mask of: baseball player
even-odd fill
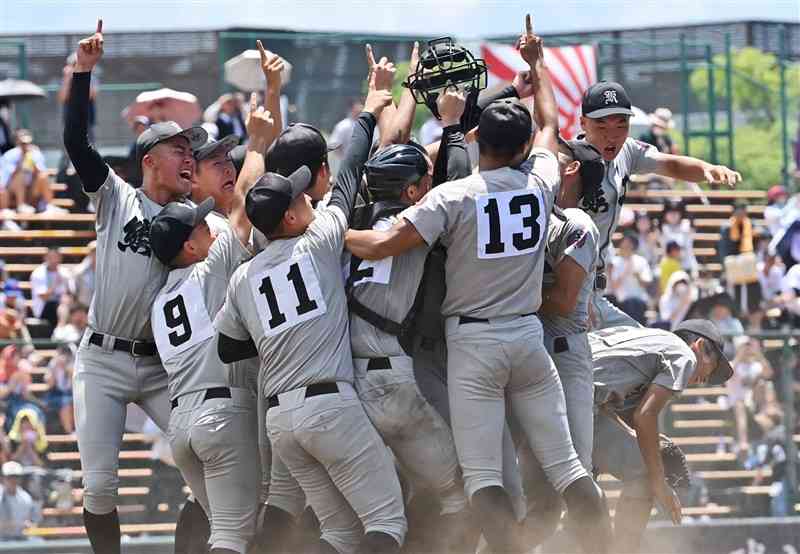
[[[526,550],[515,535],[515,514],[502,486],[501,440],[507,400],[554,487],[565,497],[571,516],[582,522],[586,551],[606,553],[610,536],[607,512],[600,491],[578,459],[569,436],[564,397],[555,368],[544,347],[541,324],[535,314],[541,302],[541,284],[548,219],[561,181],[556,157],[558,125],[557,109],[547,71],[544,67],[541,40],[533,35],[529,16],[519,50],[531,68],[538,131],[532,139],[532,119],[527,109],[515,101],[503,100],[489,105],[481,115],[478,133],[480,153],[479,172],[464,179],[442,184],[429,192],[421,202],[402,213],[403,219],[387,231],[363,231],[347,242],[352,253],[364,259],[378,259],[399,254],[440,239],[448,251],[446,266],[447,294],[441,311],[447,318],[448,386],[454,436],[467,494],[482,523],[484,536],[494,551]]]
[[[150,324],[150,308],[157,293],[166,280],[168,269],[153,255],[149,239],[150,222],[166,203],[181,199],[189,193],[194,165],[191,150],[205,143],[206,133],[200,128],[182,129],[173,122],[155,124],[137,138],[137,153],[143,173],[143,186],[135,190],[116,175],[87,141],[90,75],[103,53],[102,20],[94,35],[79,42],[64,131],[65,147],[88,195],[96,205],[97,257],[97,285],[89,312],[89,327],[83,337],[77,355],[74,382],[76,429],[84,480],[84,523],[94,552],[120,553],[120,531],[116,505],[118,458],[124,427],[126,405],[131,402],[139,404],[163,431],[167,429],[170,410],[166,374],[158,357]]]
[[[464,534],[466,502],[451,431],[441,416],[420,392],[414,377],[412,329],[405,329],[416,314],[415,308],[430,247],[423,245],[395,258],[386,258],[377,262],[364,261],[354,256],[350,258],[348,279],[351,341],[355,370],[355,386],[367,415],[412,482],[437,493],[442,517],[437,523],[437,545],[428,545],[435,552],[464,551],[459,543]],[[433,181],[433,165],[424,150],[416,144],[395,144],[378,151],[365,165],[367,189],[373,202],[359,209],[355,224],[363,228],[385,229],[391,227],[396,214],[420,200],[430,189]],[[468,176],[471,169],[459,123],[465,104],[464,93],[457,91],[448,91],[441,95],[438,101],[453,177]]]
[[[248,154],[230,205],[230,223],[215,239],[206,220],[215,203],[214,197],[194,206],[175,202],[168,204],[153,220],[150,230],[151,245],[157,258],[173,270],[151,309],[153,331],[162,361],[168,374],[172,411],[168,436],[174,458],[186,481],[210,518],[212,554],[244,553],[253,535],[259,490],[252,485],[260,479],[256,444],[252,440],[251,432],[257,429],[254,397],[248,389],[229,386],[225,369],[218,356],[212,321],[224,302],[228,283],[233,271],[251,255],[244,245],[250,237],[251,225],[244,211],[244,193],[263,172],[263,153],[274,134],[275,123],[263,108],[257,109],[253,93],[247,125],[249,139]]]
[[[585,134],[585,140],[599,150],[605,163],[604,179],[599,187],[584,192],[576,190],[568,192],[558,200],[562,208],[579,207],[591,215],[600,233],[600,259],[597,266],[598,282],[597,292],[594,297],[593,310],[596,328],[624,325],[640,326],[634,320],[613,306],[602,294],[608,280],[606,265],[609,261],[612,238],[619,221],[619,214],[625,199],[630,176],[636,174],[657,174],[678,180],[696,182],[723,183],[732,187],[741,180],[741,174],[721,165],[714,165],[695,158],[662,153],[652,146],[629,137],[630,118],[633,114],[630,100],[624,88],[616,82],[599,81],[588,88],[583,94],[581,124]]]
[[[658,416],[671,399],[678,395],[688,386],[697,384],[722,385],[733,375],[733,369],[723,353],[724,342],[716,326],[710,321],[695,319],[682,322],[673,332],[655,329],[624,327],[608,328],[589,334],[596,390],[595,402],[599,409],[595,422],[592,461],[597,472],[612,474],[623,482],[622,494],[616,507],[615,532],[617,552],[636,552],[655,500],[676,525],[681,522],[681,505],[675,491],[667,484],[660,449]]]
[[[251,222],[270,240],[263,251],[236,271],[230,283],[226,303],[214,322],[219,334],[219,356],[227,362],[257,351],[262,365],[263,395],[268,398],[267,428],[272,446],[300,484],[321,523],[320,552],[399,552],[406,530],[400,486],[391,457],[367,417],[353,387],[353,371],[341,261],[344,238],[378,114],[391,102],[390,89],[394,67],[383,58],[371,75],[365,110],[356,121],[347,156],[326,207],[314,211],[305,192],[313,182],[310,169],[302,167],[287,177],[269,172],[248,192],[246,207]]]

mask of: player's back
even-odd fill
[[[429,198],[403,213],[430,245],[431,238],[440,235],[443,244],[447,249],[446,275],[447,293],[442,310],[444,316],[461,315],[484,318],[529,314],[537,311],[541,302],[541,284],[549,214],[552,209],[560,181],[558,162],[551,152],[538,148],[533,150],[532,157],[518,168],[505,167],[473,174],[463,179],[442,184],[428,193]],[[428,222],[437,221],[432,228]]]
[[[259,353],[265,397],[316,383],[354,380],[348,325],[348,311],[340,262],[343,234],[348,222],[338,208],[317,210],[315,219],[302,236],[270,241],[264,250],[234,273],[228,289],[228,302],[234,299],[242,323],[252,338]]]

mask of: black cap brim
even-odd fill
[[[631,109],[619,106],[614,107],[598,109],[583,115],[588,118],[594,119],[598,119],[612,115],[616,115],[635,116]]]
[[[199,224],[204,221],[207,216],[214,210],[215,206],[215,202],[214,198],[209,196],[209,197],[195,207],[195,221],[193,226],[195,227]]]
[[[711,373],[708,383],[711,385],[724,385],[733,375],[734,370],[731,364],[728,360],[723,352],[714,341],[708,341],[711,342],[719,357],[718,367]]]

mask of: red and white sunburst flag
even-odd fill
[[[581,98],[583,91],[596,81],[596,55],[593,45],[575,45],[571,46],[544,48],[545,62],[549,71],[559,109],[559,124],[561,133],[564,138],[574,138],[580,131]],[[527,70],[528,66],[515,47],[500,43],[482,43],[481,54],[488,68],[490,87],[504,81],[511,81],[517,72]]]

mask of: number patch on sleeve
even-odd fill
[[[161,358],[166,361],[187,350],[193,346],[209,339],[214,336],[214,328],[206,307],[201,288],[196,281],[190,278],[185,281],[177,290],[167,294],[159,295],[155,302],[152,314],[152,322],[155,341]]]
[[[546,231],[547,214],[544,213],[544,203],[539,190],[535,189],[518,190],[484,194],[476,197],[477,235],[477,254],[479,259],[489,259],[517,256],[533,253],[539,245],[542,236]]]
[[[317,274],[309,255],[303,255],[250,277],[250,283],[264,331],[265,337],[278,334],[300,323],[324,315],[327,309]]]

